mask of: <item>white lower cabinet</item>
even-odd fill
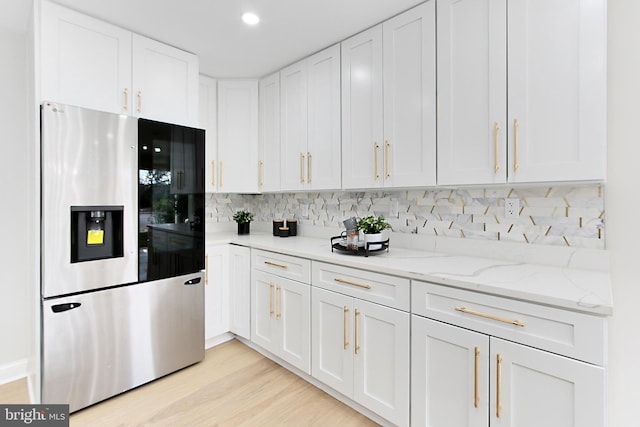
[[[207,245],[205,251],[205,344],[207,348],[213,346],[212,339],[220,335],[229,331],[229,244],[221,244],[219,245]]]
[[[398,310],[319,288],[312,287],[312,376],[396,425],[408,425],[409,419],[409,314]]]
[[[573,359],[412,314],[411,421],[412,426],[448,427],[505,426],[532,427],[594,427],[604,425],[605,377],[604,368]]]
[[[251,284],[251,338],[254,343],[308,374],[310,373],[310,289],[309,285],[259,270],[253,269]]]
[[[250,332],[251,328],[250,319],[251,275],[251,252],[250,248],[234,245],[229,245],[229,292],[230,306],[229,327],[231,332],[246,339],[250,339]]]

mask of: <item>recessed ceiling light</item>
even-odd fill
[[[256,14],[248,12],[243,14],[242,17],[243,22],[244,22],[249,25],[255,25],[259,23],[260,19]]]

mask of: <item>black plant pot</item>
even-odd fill
[[[238,223],[238,235],[245,235],[250,234],[250,222],[245,222],[247,223]]]

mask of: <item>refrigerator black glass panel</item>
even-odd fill
[[[139,243],[139,281],[154,280],[197,272],[204,268],[204,130],[157,122],[139,118],[138,127],[138,181],[139,221],[138,239]]]

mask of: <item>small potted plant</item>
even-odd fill
[[[250,234],[250,222],[253,220],[254,216],[253,214],[246,210],[238,210],[233,216],[233,220],[237,222],[238,226],[238,234],[241,235]]]
[[[363,230],[365,246],[367,242],[382,242],[382,230],[389,229],[392,227],[385,219],[382,215],[378,217],[372,216],[368,216],[358,219],[356,226],[358,230]],[[370,244],[368,249],[380,249],[383,244]]]

